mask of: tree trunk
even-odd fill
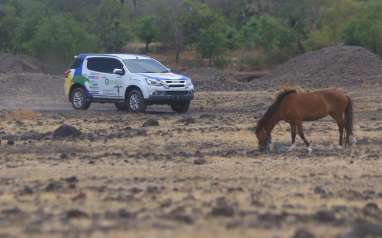
[[[149,46],[150,42],[148,41],[146,41],[145,44],[145,51],[146,53],[149,52]]]
[[[134,12],[134,16],[137,16],[137,0],[133,0],[133,6]]]

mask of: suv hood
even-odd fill
[[[168,73],[137,73],[137,75],[138,75],[152,79],[161,80],[187,80],[188,78],[182,75],[170,72]]]

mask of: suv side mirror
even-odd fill
[[[123,69],[114,69],[113,72],[113,74],[122,75],[126,74],[125,73]]]

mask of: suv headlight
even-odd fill
[[[148,84],[148,85],[152,86],[156,86],[160,87],[165,85],[159,80],[146,78],[145,79]]]
[[[188,87],[192,86],[192,83],[191,79],[187,78],[186,83],[186,87]]]

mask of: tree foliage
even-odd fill
[[[343,36],[345,43],[351,45],[357,45],[364,46],[377,53],[382,56],[382,14],[381,16],[382,8],[382,1],[374,0],[367,3],[362,10],[360,15],[351,22],[344,31]]]
[[[137,24],[136,31],[141,40],[145,42],[145,51],[148,52],[149,50],[149,46],[153,41],[157,35],[157,28],[155,24],[155,18],[151,16],[144,16],[138,20]]]
[[[299,53],[341,43],[364,46],[382,56],[382,2],[378,0],[290,0],[286,1],[274,0],[149,0],[142,1],[113,0],[0,0],[0,51],[29,54],[42,58],[47,57],[55,57],[65,60],[75,54],[86,51],[103,52],[119,52],[130,42],[144,42],[147,51],[152,41],[157,41],[167,48],[176,52],[176,59],[180,58],[182,52],[186,50],[197,50],[200,56],[211,59],[217,58],[230,51],[254,49],[258,55],[270,62],[286,59]]]

